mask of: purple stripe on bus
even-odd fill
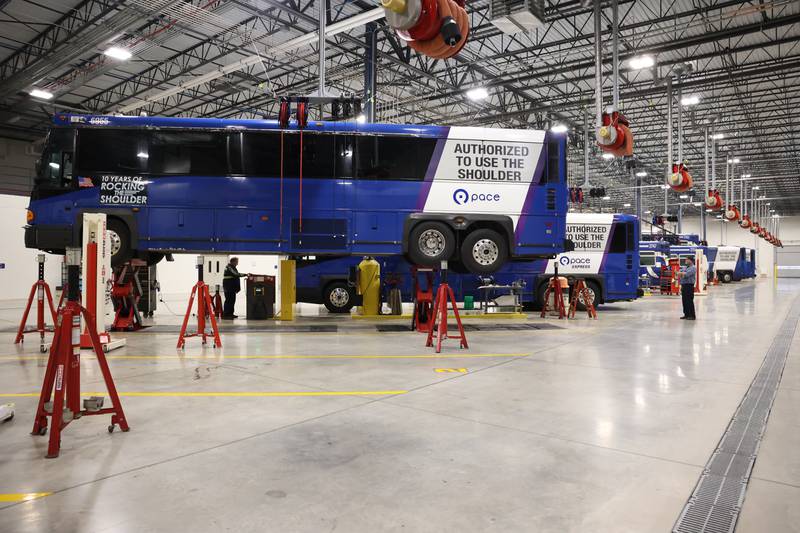
[[[448,138],[438,139],[432,155],[418,199],[417,208],[418,212],[424,210],[424,209],[436,171],[438,167],[447,139]]]
[[[515,233],[515,237],[518,241],[524,229],[527,218],[524,214],[529,212],[533,204],[536,186],[540,185],[544,171],[544,166],[547,155],[546,152],[546,146],[543,144],[527,193],[524,203],[520,212],[520,217],[518,221]]]

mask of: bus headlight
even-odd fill
[[[28,209],[27,211],[26,209],[26,220],[29,224],[33,222],[35,218],[35,215],[33,211]]]

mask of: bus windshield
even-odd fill
[[[49,132],[41,158],[37,163],[33,194],[33,199],[44,198],[73,190],[73,165],[74,143],[74,130],[67,128],[54,128]]]

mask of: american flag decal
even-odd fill
[[[78,176],[78,183],[80,188],[89,187],[93,187],[94,185],[92,179],[89,177]]]

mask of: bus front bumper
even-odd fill
[[[26,248],[45,250],[63,250],[68,247],[76,246],[72,226],[66,225],[38,225],[34,226],[25,226],[25,244]]]

